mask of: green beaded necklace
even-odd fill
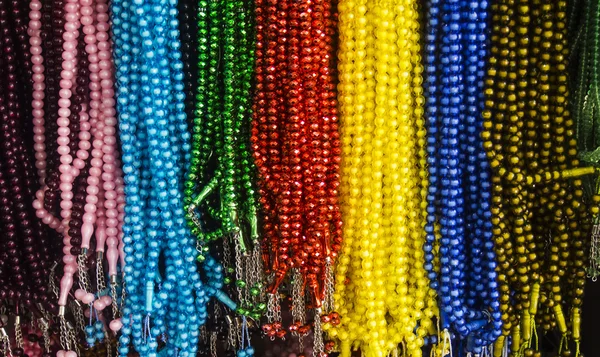
[[[574,64],[572,69],[574,81],[572,88],[575,88],[572,108],[573,116],[576,122],[576,130],[579,158],[588,165],[600,168],[600,0],[587,0],[582,3],[576,1],[571,8],[570,29],[573,39],[574,47],[573,52],[578,58],[571,62]],[[595,214],[590,249],[590,260],[587,275],[595,281],[600,274],[600,215]],[[600,178],[596,176],[583,178],[585,192],[588,199],[592,199],[597,205],[600,201]],[[580,26],[578,30],[574,28]],[[583,21],[579,20],[583,17]]]
[[[253,181],[255,168],[250,154],[251,89],[254,66],[253,1],[244,0],[199,0],[197,21],[198,27],[198,75],[192,131],[192,158],[185,189],[185,207],[190,228],[198,240],[198,260],[203,261],[211,243],[223,237],[222,246],[227,273],[235,275],[235,280],[227,275],[225,283],[234,280],[238,298],[238,313],[257,319],[267,307],[262,303],[263,291],[263,274],[257,223],[257,201]]]

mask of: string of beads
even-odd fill
[[[520,0],[515,7],[512,2],[500,2],[492,7],[493,19],[491,58],[486,83],[486,106],[483,138],[493,172],[492,223],[499,265],[498,276],[504,325],[503,334],[496,342],[495,355],[500,357],[500,351],[510,342],[511,354],[529,356],[541,355],[538,349],[541,338],[557,330],[562,335],[558,352],[563,356],[579,353],[581,303],[585,276],[584,265],[584,239],[591,226],[590,211],[583,195],[581,175],[593,173],[594,169],[579,169],[573,121],[569,112],[566,68],[568,55],[566,27],[566,2],[561,1],[550,4],[539,1]]]
[[[341,356],[350,356],[352,346],[359,347],[365,356],[378,356],[401,351],[411,356],[421,356],[426,336],[434,331],[433,319],[437,314],[435,293],[429,286],[422,247],[425,242],[425,198],[427,183],[424,117],[423,67],[420,58],[418,11],[417,2],[407,0],[398,5],[391,2],[340,1],[339,95],[342,140],[341,205],[344,222],[344,240],[336,272],[335,307],[341,317],[341,324],[336,327],[324,325],[330,336],[340,341]]]

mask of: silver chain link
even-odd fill
[[[61,316],[59,322],[60,333],[59,338],[61,346],[63,350],[70,350],[70,343],[67,325],[66,321],[64,317],[65,316]]]
[[[104,331],[106,337],[105,342],[107,353],[107,357],[112,357],[112,345],[110,340],[108,337],[109,335],[105,328]]]
[[[84,254],[80,254],[77,259],[78,263],[78,275],[79,279],[78,280],[80,288],[84,290],[86,292],[91,292],[90,284],[88,276],[88,273],[86,269],[87,263],[87,256]]]
[[[50,270],[49,279],[49,287],[50,289],[56,297],[59,297],[59,290],[56,284],[55,277],[55,271],[58,265],[58,262],[54,262],[54,263]]]
[[[198,215],[195,209],[196,209],[197,206],[194,204],[190,204],[188,207],[188,213],[190,218],[194,224],[194,225],[200,229],[202,229],[202,225]]]
[[[20,316],[17,315],[15,319],[14,331],[15,337],[16,347],[21,348],[23,348],[24,344],[24,343],[21,326]]]
[[[276,295],[277,293],[273,294],[269,294],[268,297],[267,306],[267,310],[266,315],[268,323],[271,324],[275,322],[276,314],[276,302],[277,298]]]
[[[127,296],[127,292],[126,285],[125,277],[123,276],[122,282],[121,284],[122,288],[121,293],[120,311],[124,311],[123,310]]]
[[[3,356],[12,356],[12,353],[10,341],[9,337],[6,332],[4,328],[1,328],[0,331],[1,337],[0,335],[0,340],[2,344],[2,348],[1,348]]]
[[[206,344],[208,341],[208,335],[206,325],[202,325],[200,328],[200,338],[202,342],[202,343]]]
[[[265,278],[264,269],[261,252],[261,248],[259,242],[255,242],[252,254],[252,259],[254,268],[253,272],[255,283],[263,285],[263,287],[260,292],[260,294],[256,296],[255,303],[261,302],[265,300],[265,288],[264,290]]]
[[[282,318],[281,316],[280,297],[277,292],[274,294],[269,294],[267,304],[267,313],[266,313],[269,324],[270,323],[278,322],[281,323]],[[275,338],[273,335],[270,339],[273,341]]]
[[[210,349],[211,357],[218,357],[217,350],[217,334],[216,332],[212,332],[210,336]]]
[[[242,337],[242,324],[239,318],[237,318],[233,321],[235,321],[235,332],[237,339],[238,344],[239,346],[243,346],[244,345],[244,341]]]
[[[110,287],[111,292],[110,292],[112,299],[112,303],[111,301],[112,308],[113,318],[116,319],[119,317],[119,307],[117,301],[117,283],[115,282],[111,282]]]
[[[44,341],[45,352],[50,352],[51,340],[50,342],[49,327],[48,322],[44,318],[40,318],[39,320],[38,318],[38,325],[40,330],[41,330]]]
[[[323,332],[321,324],[321,308],[316,308],[314,316],[314,329],[313,336],[314,340],[313,351],[313,357],[319,357],[322,352],[324,351]]]
[[[228,325],[228,347],[233,351],[237,350],[238,340],[236,332],[235,319],[233,319],[229,316],[226,317],[226,318]]]
[[[224,265],[227,269],[228,268],[232,266],[231,257],[231,251],[229,239],[228,240],[226,236],[222,241],[223,241],[223,257]]]
[[[78,355],[80,355],[79,345],[77,342],[77,338],[75,333],[75,329],[69,324],[67,324],[67,332],[68,336],[71,346],[73,346],[74,350],[77,354]]]
[[[71,310],[73,315],[75,319],[76,329],[85,332],[85,318],[83,312],[83,307],[77,301],[73,301],[71,304]],[[91,314],[91,309],[90,312]]]
[[[97,254],[96,267],[96,277],[97,287],[99,292],[103,292],[107,289],[103,265],[103,259],[101,254]]]
[[[331,259],[328,257],[327,259],[325,277],[325,297],[323,305],[325,313],[330,313],[335,309],[334,302],[334,290],[335,286],[334,275]]]
[[[303,292],[303,278],[298,268],[293,269],[292,276],[292,316],[293,322],[300,322],[303,326],[306,320],[305,303],[305,298]],[[295,336],[298,331],[294,331]]]
[[[244,280],[244,273],[242,257],[241,246],[239,239],[241,239],[241,232],[237,232],[233,234],[233,238],[235,250],[234,254],[235,256],[235,268],[236,280]],[[237,295],[238,293],[238,299],[243,306],[247,301],[247,290],[238,287],[236,283]]]

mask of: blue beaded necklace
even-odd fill
[[[199,328],[207,319],[206,303],[212,295],[232,309],[238,308],[221,290],[223,278],[222,267],[209,255],[203,266],[206,284],[202,282],[197,268],[195,242],[187,228],[183,207],[183,175],[187,170],[190,153],[189,137],[184,106],[185,98],[177,16],[177,0],[113,0],[111,4],[115,47],[114,45],[118,89],[117,94],[126,196],[125,221],[123,226],[125,259],[124,278],[126,291],[122,318],[123,326],[120,338],[119,356],[127,356],[131,344],[143,356],[157,356],[159,338],[166,345],[160,354],[171,356],[196,356]]]
[[[490,207],[491,193],[490,169],[480,136],[482,129],[483,92],[486,60],[488,56],[487,41],[487,26],[488,6],[486,1],[447,0],[429,0],[427,9],[426,62],[427,127],[428,131],[427,144],[429,172],[429,179],[425,253],[426,265],[432,288],[438,292],[441,315],[441,323],[446,335],[453,335],[461,341],[459,351],[481,354],[500,336],[502,324],[495,272],[496,264],[494,250]],[[434,267],[434,251],[439,248],[439,270]]]

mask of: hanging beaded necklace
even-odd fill
[[[0,40],[2,51],[1,59],[4,65],[0,73],[3,83],[0,89],[0,113],[1,117],[0,140],[2,147],[0,158],[2,187],[2,219],[3,271],[7,275],[1,293],[3,299],[11,300],[15,305],[24,304],[29,308],[35,308],[36,302],[41,302],[44,309],[52,309],[56,306],[48,300],[49,296],[44,278],[50,268],[48,260],[51,245],[47,246],[38,253],[35,247],[41,244],[48,244],[47,234],[31,208],[33,192],[36,186],[32,152],[28,147],[27,133],[32,129],[22,123],[28,118],[25,112],[29,108],[28,97],[20,92],[21,80],[31,71],[17,65],[19,61],[29,60],[28,54],[17,51],[27,41],[24,34],[26,27],[26,15],[17,2],[4,0],[0,4],[0,18],[2,22]],[[3,302],[2,307],[7,308]]]
[[[541,356],[539,334],[547,336],[557,329],[562,337],[557,352],[562,356],[579,355],[581,305],[585,280],[584,259],[584,235],[591,230],[591,216],[583,196],[581,176],[594,173],[594,168],[579,168],[573,122],[568,109],[567,72],[566,2],[560,1],[549,4],[541,1],[519,0],[516,6],[510,1],[499,2],[492,7],[494,22],[490,63],[486,85],[486,106],[483,139],[494,172],[493,183],[492,216],[498,261],[498,280],[501,297],[500,307],[504,324],[502,336],[497,340],[495,348],[496,357],[510,344],[510,349],[515,356]]]
[[[251,3],[239,0],[219,1],[200,1],[197,12],[197,76],[192,127],[192,154],[190,168],[185,186],[184,202],[191,230],[198,240],[199,261],[203,261],[209,251],[218,252],[223,249],[223,258],[228,275],[226,282],[236,282],[230,291],[236,298],[238,307],[236,312],[242,315],[245,322],[248,317],[258,320],[267,306],[262,302],[263,274],[258,227],[256,193],[252,180],[255,174],[250,152],[251,83],[254,66],[254,51]],[[229,325],[229,329],[246,328],[246,323],[242,326]],[[212,242],[223,237],[220,245]]]
[[[420,60],[418,10],[417,1],[405,1],[401,7],[391,2],[340,1],[339,78],[340,115],[342,136],[341,208],[344,221],[344,240],[336,272],[335,307],[341,318],[341,324],[335,328],[338,319],[324,325],[330,336],[340,340],[341,357],[351,356],[351,346],[359,347],[364,356],[387,355],[392,352],[421,357],[426,335],[436,333],[432,319],[437,311],[434,291],[428,287],[429,283],[424,266],[425,261],[422,249],[425,239],[425,199],[427,180],[425,149],[424,102],[422,83],[423,67]]]
[[[160,341],[165,344],[162,353],[172,356],[196,356],[199,331],[207,316],[206,303],[211,296],[215,296],[233,310],[238,306],[221,291],[223,276],[222,267],[208,254],[203,266],[208,283],[204,284],[200,279],[194,257],[194,243],[186,225],[182,201],[183,175],[190,161],[190,149],[184,103],[183,66],[180,53],[176,1],[158,0],[142,4],[138,1],[119,0],[112,3],[115,45],[115,57],[118,76],[118,100],[126,195],[124,235],[126,297],[123,311],[119,355],[126,356],[132,344],[141,356],[155,355]]]
[[[38,186],[33,161],[31,116],[30,111],[32,99],[28,94],[32,92],[32,67],[18,64],[31,62],[27,29],[27,3],[16,1],[1,0],[0,5],[0,60],[3,64],[0,74],[0,144],[2,148],[0,155],[0,252],[0,278],[2,285],[0,291],[2,318],[0,322],[0,353],[4,355],[23,355],[27,349],[23,335],[36,320],[45,320],[48,312],[56,312],[56,307],[46,280],[51,271],[52,249],[55,247],[32,207],[33,193]],[[10,341],[9,332],[14,333],[14,340]]]
[[[61,46],[48,46],[48,86],[44,85],[45,76],[42,36],[53,38],[50,24],[41,24],[43,5],[34,0],[30,14],[29,33],[32,38],[31,53],[34,97],[33,108],[36,160],[40,182],[43,186],[37,193],[34,205],[37,215],[47,224],[63,235],[64,270],[59,297],[59,315],[62,350],[61,355],[72,355],[71,347],[77,349],[76,333],[66,322],[67,302],[76,272],[79,287],[74,296],[88,306],[90,318],[112,303],[116,307],[116,266],[119,254],[116,248],[120,237],[120,225],[123,219],[123,195],[121,175],[116,148],[116,120],[111,53],[108,35],[108,6],[105,0],[54,1],[57,14],[64,14],[64,21],[54,22],[54,35],[60,34],[64,42]],[[104,291],[103,254],[108,240],[109,273],[113,282],[112,298]],[[88,281],[88,254],[93,236],[95,238],[96,262],[96,285]],[[45,116],[43,103],[48,102],[48,110],[53,108],[50,100],[59,97],[56,126],[46,125],[45,117],[52,119],[52,114]],[[71,309],[77,326],[83,325],[83,313],[76,303]],[[58,161],[53,160],[54,155],[44,143],[56,136]],[[105,328],[99,319],[96,324],[96,337],[104,338]],[[55,204],[60,189],[60,219],[55,216]],[[60,64],[59,86],[55,86],[57,70]],[[95,288],[99,291],[95,294],[91,291]]]
[[[31,67],[18,65],[30,61],[27,32],[27,12],[22,2],[2,0],[0,4],[0,60],[3,64],[0,74],[0,163],[0,257],[0,278],[2,285],[0,289],[0,310],[2,314],[0,324],[0,354],[13,356],[24,355],[27,350],[23,335],[27,330],[27,326],[39,319],[44,319],[47,312],[56,312],[56,305],[52,298],[46,279],[50,271],[51,253],[53,246],[45,229],[32,208],[33,194],[37,186],[31,142],[32,129],[29,125],[32,116],[28,112],[32,99],[27,94],[31,92],[31,82],[26,78],[31,77]]]
[[[484,353],[501,333],[501,314],[499,310],[499,294],[496,288],[496,265],[493,247],[490,202],[491,183],[488,163],[479,135],[482,129],[480,114],[483,108],[483,79],[487,54],[487,2],[434,1],[429,1],[426,57],[427,61],[427,91],[428,135],[427,146],[430,184],[427,197],[428,205],[426,256],[428,273],[440,299],[441,327],[446,335],[451,333],[464,342],[464,350],[478,355]],[[439,251],[439,270],[434,268],[433,250],[437,243]]]
[[[256,83],[251,140],[255,163],[258,167],[260,203],[263,211],[262,231],[264,236],[262,251],[267,273],[271,275],[268,306],[268,323],[263,326],[264,332],[271,337],[285,337],[286,331],[282,325],[278,291],[287,275],[293,275],[292,304],[296,308],[292,312],[293,324],[288,329],[301,338],[312,328],[306,321],[305,300],[307,295],[315,309],[315,353],[324,353],[320,329],[320,313],[331,313],[332,306],[333,272],[332,267],[341,243],[341,220],[337,201],[339,157],[340,152],[333,64],[333,35],[335,20],[331,1],[279,1],[275,3],[259,0],[256,4],[257,39],[256,58]]]
[[[598,107],[600,103],[600,72],[598,68],[598,40],[600,33],[599,4],[595,1],[584,1],[581,5],[573,4],[569,21],[570,33],[573,37],[573,56],[575,60],[571,61],[574,94],[571,106],[575,123],[579,155],[580,160],[588,165],[598,166],[599,161],[599,142]],[[600,243],[599,216],[595,215],[590,250],[590,263],[588,269],[588,275],[595,281],[600,273]],[[598,177],[582,177],[587,197],[597,201],[600,197],[599,192]],[[581,14],[584,18],[582,22],[575,14]]]

